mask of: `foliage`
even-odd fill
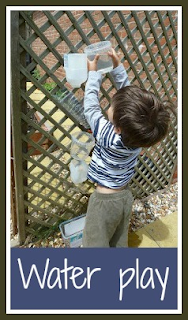
[[[37,80],[39,80],[41,76],[40,73],[39,69],[35,68],[32,73],[33,77]]]
[[[55,88],[56,84],[55,82],[45,82],[43,85],[44,88],[48,91],[50,91]],[[35,68],[33,72],[32,73],[33,77],[37,80],[39,80],[41,77],[40,70],[36,68]],[[56,91],[55,96],[56,98],[61,99],[64,97],[65,93],[66,92],[63,92],[60,88]]]
[[[62,99],[64,97],[65,93],[64,91],[63,93],[61,89],[59,89],[55,94],[58,99]]]
[[[43,86],[47,91],[51,91],[56,85],[55,82],[53,82],[47,83],[47,82],[43,84]]]

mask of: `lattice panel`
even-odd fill
[[[26,228],[27,233],[39,234],[44,228],[56,228],[60,221],[85,212],[88,198],[93,189],[93,185],[88,181],[82,186],[76,186],[72,183],[69,172],[71,135],[76,130],[88,130],[71,114],[70,110],[64,108],[58,95],[64,92],[72,92],[82,104],[84,93],[84,85],[79,89],[72,89],[66,81],[63,65],[63,54],[71,52],[83,52],[84,48],[91,43],[106,40],[110,40],[115,50],[120,52],[121,61],[126,68],[131,82],[152,91],[161,98],[176,102],[177,96],[177,12],[171,11],[37,11],[20,11],[20,34],[19,39],[21,63],[20,63],[22,111],[21,116],[23,126],[22,135],[22,141],[25,148],[22,155],[25,166],[23,170],[24,197]],[[131,187],[135,197],[144,197],[157,190],[163,188],[170,183],[177,156],[177,132],[176,121],[172,116],[171,132],[161,143],[144,151],[139,160],[135,175],[131,182]],[[100,95],[100,103],[105,112],[110,105],[110,99],[116,91],[115,85],[111,76],[108,74],[103,77]],[[33,138],[38,132],[38,139]]]

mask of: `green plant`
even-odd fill
[[[63,90],[59,89],[60,90],[56,91],[55,96],[58,98],[63,98],[65,94],[66,93],[61,91]]]
[[[47,82],[43,84],[44,88],[48,91],[50,91],[56,86],[55,82],[53,82],[47,83]]]
[[[37,80],[39,80],[41,76],[40,73],[39,69],[35,68],[37,69],[34,69],[32,73],[33,77]]]

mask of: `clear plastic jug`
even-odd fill
[[[84,51],[87,55],[88,59],[92,61],[96,55],[97,54],[101,55],[100,56],[99,59],[97,63],[97,71],[103,74],[109,72],[113,69],[113,63],[111,58],[108,54],[108,51],[111,51],[112,46],[110,41],[101,41],[103,42],[98,42],[90,45],[85,48]]]
[[[83,82],[84,83],[87,79],[88,74],[87,65],[87,55],[83,53],[70,53],[64,55],[64,68],[66,72],[66,78],[67,80],[73,88],[79,88]]]

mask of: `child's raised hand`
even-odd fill
[[[112,59],[113,63],[113,67],[115,68],[121,64],[121,63],[118,53],[116,53],[116,52],[112,47],[111,51],[108,52],[108,54]]]
[[[88,71],[97,71],[97,63],[99,58],[99,54],[97,54],[94,59],[95,60],[91,61],[88,59]]]

